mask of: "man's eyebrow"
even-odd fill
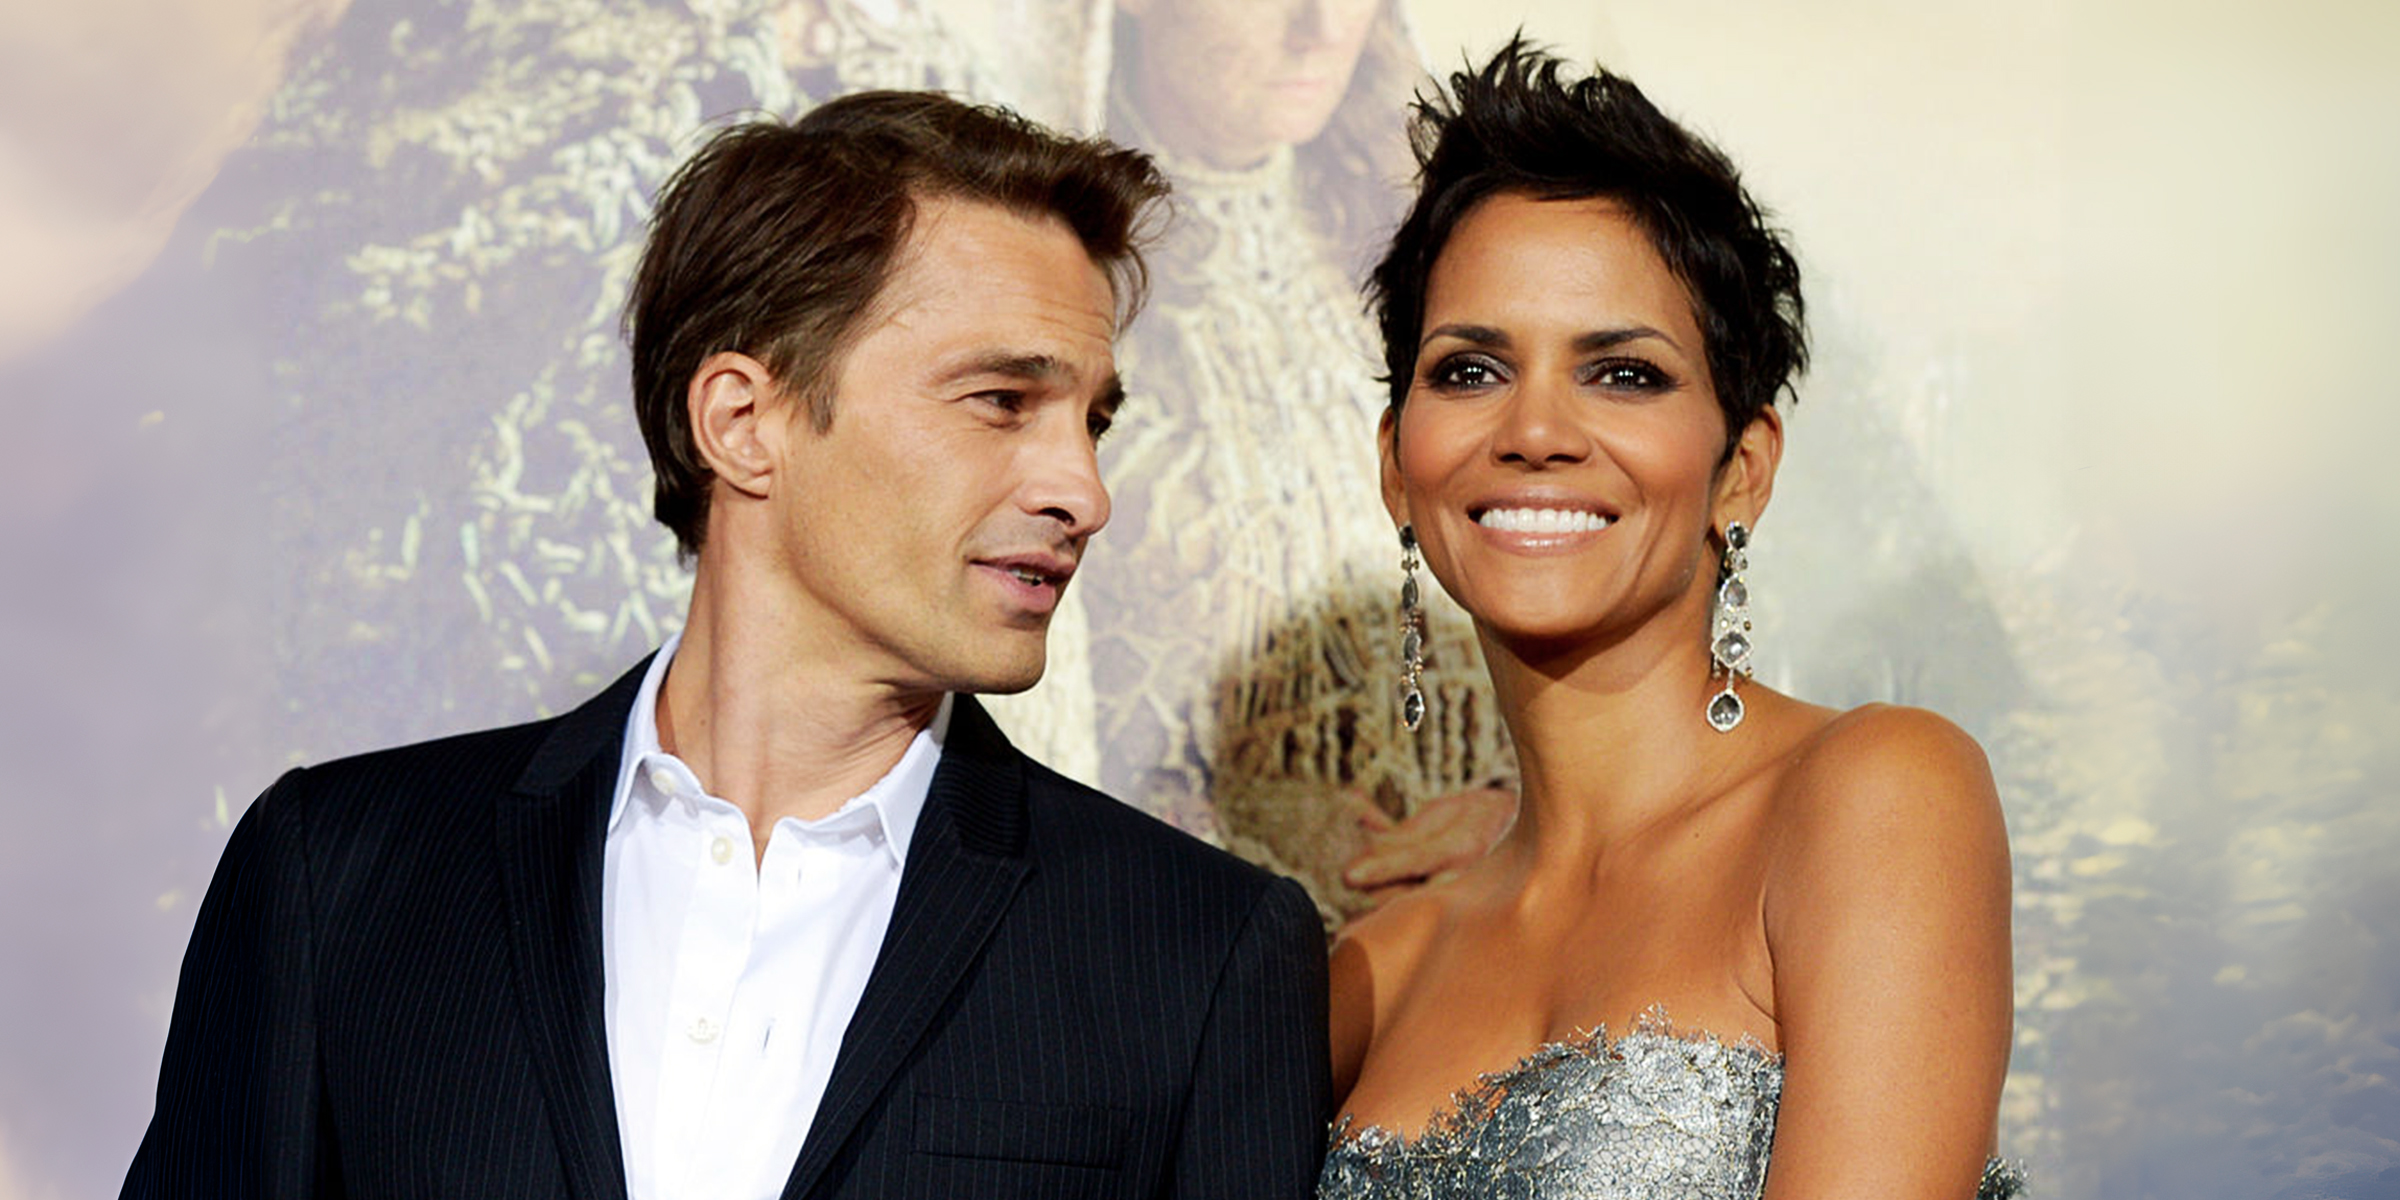
[[[990,351],[974,355],[952,366],[937,377],[936,385],[945,385],[984,375],[1032,381],[1046,381],[1063,378],[1073,379],[1075,370],[1062,360],[1049,354]]]

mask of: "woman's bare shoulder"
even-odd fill
[[[2006,843],[1996,788],[1986,756],[1975,740],[1948,719],[1923,709],[1875,704],[1839,713],[1794,747],[1779,778],[1774,807],[1782,875],[1835,876],[1855,866],[1923,860],[1931,867],[1966,865],[1967,860],[2006,860]]]
[[[1925,709],[1884,704],[1870,704],[1835,714],[1793,748],[1779,788],[1787,797],[1809,800],[1801,811],[1820,813],[1827,807],[1874,807],[1975,800],[1993,793],[1991,771],[1980,745],[1952,721]]]
[[[1330,960],[1332,1047],[1336,1095],[1347,1096],[1395,998],[1405,990],[1428,949],[1449,922],[1450,883],[1419,888],[1398,895],[1343,927],[1334,942]]]

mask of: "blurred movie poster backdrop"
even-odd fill
[[[1396,717],[1398,551],[1374,490],[1377,355],[1355,282],[1404,202],[1406,97],[1519,28],[1576,58],[1604,60],[1725,147],[1792,234],[1806,264],[1819,366],[1800,389],[1781,486],[1751,551],[1764,678],[1827,704],[1897,701],[1943,710],[1983,740],[2000,778],[2016,848],[2018,1037],[2000,1139],[2057,1199],[2387,1200],[2400,1193],[2400,840],[2390,631],[2372,601],[2393,581],[2388,344],[2400,280],[2400,20],[2386,6],[1832,0],[1776,6],[1701,0],[303,0],[0,0],[0,665],[0,764],[0,1199],[109,1196],[144,1124],[182,945],[231,820],[287,765],[566,709],[676,629],[688,582],[650,508],[616,320],[654,189],[714,124],[874,86],[939,87],[1150,148],[1179,189],[1148,309],[1119,350],[1134,396],[1103,454],[1117,508],[1055,628],[1050,677],[997,708],[1022,745],[1168,820],[1308,882],[1331,923],[1368,902],[1339,877],[1370,831],[1514,776],[1463,615],[1436,609],[1427,730],[1406,736]]]

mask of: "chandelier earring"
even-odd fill
[[[1740,680],[1751,677],[1752,625],[1748,610],[1749,594],[1745,576],[1749,530],[1739,521],[1728,522],[1723,534],[1724,545],[1710,636],[1711,680],[1723,675],[1723,686],[1708,703],[1704,713],[1707,723],[1719,733],[1729,733],[1742,723],[1746,708],[1735,687]]]
[[[1400,593],[1399,616],[1403,678],[1401,693],[1401,720],[1406,729],[1413,732],[1419,729],[1426,715],[1427,705],[1421,686],[1425,621],[1416,574],[1419,563],[1418,546],[1412,524],[1402,524],[1398,535],[1403,554],[1402,560],[1403,580]]]

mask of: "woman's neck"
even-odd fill
[[[1521,781],[1520,817],[1502,847],[1536,871],[1587,863],[1595,856],[1706,796],[1730,765],[1726,751],[1732,748],[1703,718],[1704,705],[1722,682],[1712,678],[1704,640],[1702,606],[1681,603],[1619,638],[1585,642],[1572,647],[1516,642],[1482,629],[1483,650],[1518,757]]]

